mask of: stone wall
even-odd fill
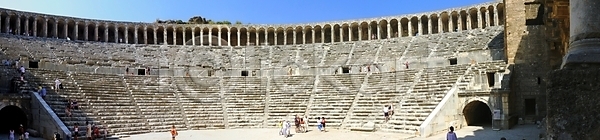
[[[67,136],[72,136],[70,131],[59,118],[49,105],[35,92],[30,92],[31,98],[31,111],[32,116],[30,120],[32,120],[32,124],[31,128],[38,130],[38,131],[44,139],[54,139],[54,133],[58,133],[65,139],[70,138]]]

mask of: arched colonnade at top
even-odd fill
[[[18,35],[27,33],[31,36],[58,38],[64,39],[68,37],[72,40],[92,41],[135,44],[158,44],[183,45],[251,46],[262,45],[286,45],[339,42],[407,37],[423,34],[434,34],[459,31],[503,25],[504,21],[504,6],[502,2],[493,5],[474,7],[457,11],[444,12],[419,16],[396,18],[388,18],[377,21],[364,21],[338,24],[310,25],[291,25],[283,27],[275,26],[271,27],[251,25],[218,25],[196,24],[163,24],[141,23],[130,23],[103,21],[95,21],[82,19],[62,17],[55,17],[38,14],[21,14],[16,11],[0,11],[0,32],[4,33],[13,32]],[[212,42],[215,38],[219,38],[225,41]]]

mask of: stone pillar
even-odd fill
[[[21,25],[20,20],[21,22],[20,18],[21,17],[17,15],[16,28],[14,29],[13,30],[14,33],[18,35],[20,35],[21,30],[20,25],[21,27],[20,23]]]
[[[260,41],[259,36],[259,32],[254,33],[256,34],[255,37],[255,46],[259,46],[260,42],[258,41]]]
[[[30,30],[32,30],[32,34],[30,35],[37,37],[37,20],[34,20],[33,23],[32,27],[33,25],[33,29]]]
[[[423,26],[427,26],[428,25],[423,25],[421,20],[419,17],[417,21],[418,25],[417,23],[418,30],[417,28],[417,34],[422,35],[423,35]]]
[[[228,40],[227,39],[228,44],[226,45],[231,46],[231,31],[229,31],[227,32]]]
[[[449,30],[448,28],[449,32],[455,32],[454,27],[455,29],[454,23],[452,17],[453,16],[450,16],[448,22],[448,26]]]
[[[26,18],[25,20],[24,27],[25,25],[25,29],[23,33],[29,33],[29,29],[30,31],[29,26],[29,19]]]
[[[293,32],[293,36],[292,34],[293,38],[293,41],[292,39],[293,43],[291,44],[296,45],[296,38],[297,34],[296,36],[297,33],[295,29]]]
[[[303,30],[302,36],[303,34],[302,40],[304,41],[301,43],[306,44],[306,34]]]
[[[208,46],[212,46],[212,29],[209,29],[208,34]]]
[[[68,34],[68,23],[65,23],[63,29],[62,35],[60,36],[63,36],[65,38],[69,37]]]
[[[338,42],[344,42],[343,38],[344,40],[344,34],[345,36],[344,32],[344,28],[342,27],[340,27],[339,30],[340,36],[339,34],[340,41]]]
[[[173,37],[173,43],[170,45],[176,45],[177,41],[177,27],[173,27],[172,37],[173,35],[172,39]]]
[[[362,32],[363,28],[360,26],[359,25],[358,32],[358,39],[359,41],[362,40],[362,35],[363,37]]]
[[[103,32],[104,38],[103,42],[104,40],[104,42],[108,42],[109,32],[109,30],[107,26],[105,24],[104,28],[105,27]]]
[[[379,24],[376,24],[376,30],[375,28],[376,32],[376,34],[375,32],[377,39],[381,39],[381,28]]]
[[[428,28],[428,34],[433,34],[432,31],[433,31],[432,26],[432,20],[430,16],[428,19],[428,23],[427,21],[428,25],[427,24]]]
[[[486,20],[485,26],[488,27],[492,24],[491,23],[490,19],[491,19],[489,15],[490,10],[489,12],[490,9],[486,9],[487,11],[485,13],[485,22]]]
[[[278,34],[276,31],[274,34],[274,40],[273,38],[274,42],[272,45],[278,45]],[[285,37],[284,38],[285,40]],[[268,42],[268,41],[267,40],[267,42]]]
[[[268,43],[269,37],[268,33],[269,35],[268,31],[265,31],[265,44],[266,46],[270,45]],[[275,36],[278,34],[274,33],[275,38],[277,37]],[[276,39],[275,40],[274,38],[274,43],[276,43]],[[259,44],[256,46],[260,46],[260,42]]]
[[[493,14],[494,18],[493,16],[494,21],[494,25],[497,26],[498,26],[499,22],[499,16],[498,11],[496,7],[495,6],[493,10],[495,12]]]
[[[192,46],[195,46],[196,45],[195,38],[195,28],[192,28]]]
[[[157,31],[156,27],[157,29],[156,25],[153,29],[153,39],[154,37],[153,42],[154,40],[153,44],[158,44],[157,35],[158,37],[157,32]]]
[[[352,34],[353,34],[352,30],[352,26],[350,26],[348,31],[349,41],[352,41]]]
[[[441,19],[441,18],[438,17],[438,21],[437,19],[438,25],[438,33],[443,33],[444,31],[443,32],[444,28],[443,30],[444,25],[443,27],[443,23]]]
[[[324,42],[325,40],[325,33],[324,28],[321,28],[321,43],[326,43]]]
[[[477,13],[477,24],[478,28],[484,29],[483,28],[482,18],[481,14],[482,14],[480,10],[477,10],[476,15]]]
[[[408,36],[410,37],[414,35],[412,31],[413,29],[412,24],[412,20],[408,20],[407,24],[409,25],[407,26],[408,28],[407,32],[408,30]]]
[[[314,29],[312,29],[311,34],[312,32],[312,37],[311,35],[312,41],[311,39],[312,42],[310,43],[315,43],[315,38],[316,38],[315,34],[316,34]]]
[[[134,32],[134,41],[133,39],[134,43],[132,44],[138,44],[139,43],[138,38],[139,37],[138,34],[139,30],[138,32],[138,26],[133,26],[135,27]]]
[[[204,42],[203,38],[205,37],[203,37],[204,35],[203,29],[205,28],[201,28],[200,31],[200,44],[198,45],[203,46]]]
[[[398,20],[398,36],[396,37],[402,37],[403,31],[403,29],[402,24],[400,20]]]
[[[73,36],[72,40],[78,40],[78,25],[79,24],[75,23],[73,31]]]
[[[147,26],[146,25],[143,29],[143,36],[144,34],[143,39],[144,44],[148,44],[148,40],[149,36],[148,38]]]
[[[391,25],[389,22],[387,25],[387,39],[392,38],[392,32],[391,34],[392,28],[391,30]]]
[[[10,23],[9,19],[10,21],[10,16],[7,16],[3,21],[5,26],[1,28],[4,28],[5,33],[8,33],[10,27]]]
[[[467,14],[466,23],[467,29],[466,30],[474,29],[472,27],[473,22],[472,24],[472,15],[468,13]]]
[[[125,44],[128,44],[129,43],[128,38],[129,40],[128,33],[128,26],[126,26],[124,30],[124,38],[123,39]],[[123,42],[118,42],[121,43]]]
[[[250,44],[250,32],[246,32],[247,37],[246,35],[247,39],[246,42],[246,46],[249,46]]]
[[[52,26],[54,26],[51,34],[53,35],[50,37],[55,38],[59,37],[58,36],[58,23],[56,20]]]
[[[237,34],[236,39],[237,37],[237,45],[235,46],[241,46],[241,32],[239,29],[236,34]]]
[[[95,41],[100,41],[98,40],[99,30],[98,32],[99,28],[97,24],[96,23],[94,30],[94,35],[92,40]]]
[[[571,0],[570,3],[570,31],[569,50],[565,56],[565,58],[563,62],[563,66],[573,64],[589,64],[591,63],[596,64],[600,64],[600,59],[598,59],[600,56],[600,24],[589,24],[592,23],[596,23],[600,22],[600,16],[597,15],[597,12],[600,12],[600,2],[592,0]]]
[[[89,37],[88,32],[89,34],[89,28],[88,30],[87,24],[85,24],[86,26],[84,29],[84,39],[85,41],[89,41]]]

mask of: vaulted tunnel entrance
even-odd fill
[[[0,123],[0,133],[8,133],[10,129],[17,131],[19,127],[20,123],[21,124],[25,127],[23,128],[28,128],[27,119],[27,117],[24,111],[20,108],[16,106],[7,106],[1,109],[0,112]]]
[[[480,101],[475,101],[468,103],[463,110],[463,113],[468,126],[488,126],[492,124],[492,113],[488,105]]]

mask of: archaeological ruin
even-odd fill
[[[597,112],[598,108],[585,106],[598,98],[590,92],[597,88],[597,74],[594,32],[585,30],[596,26],[580,24],[598,21],[592,14],[582,10],[597,10],[569,7],[569,0],[505,0],[495,2],[417,14],[317,23],[278,25],[168,24],[110,21],[86,19],[4,9],[0,9],[0,45],[3,62],[18,60],[18,65],[27,69],[22,81],[16,80],[21,76],[11,67],[2,65],[2,92],[19,93],[0,97],[0,113],[5,109],[25,112],[26,119],[19,122],[39,132],[42,137],[50,139],[54,132],[70,136],[75,123],[81,124],[90,121],[109,131],[110,137],[126,137],[137,134],[166,131],[173,125],[182,130],[257,128],[275,128],[279,120],[292,120],[295,115],[307,115],[310,127],[316,125],[317,117],[326,117],[328,128],[358,131],[378,131],[408,134],[418,137],[425,137],[446,132],[450,125],[458,129],[471,125],[486,125],[500,131],[522,124],[542,123],[547,125],[546,136],[551,139],[593,139],[592,132],[599,129],[594,121],[584,128],[573,123],[590,118],[598,118],[597,114],[584,113],[579,108]],[[393,105],[394,115],[385,123],[381,111],[385,105]],[[68,117],[65,108],[70,100],[77,100],[81,109],[71,111],[73,117]],[[8,130],[14,122],[0,122],[0,131]],[[589,0],[570,0],[578,4],[598,6]],[[39,86],[49,90],[45,99],[38,94]],[[568,91],[582,91],[581,95],[574,99],[562,100],[573,96]],[[569,13],[588,14],[592,18],[570,17]],[[54,86],[57,78],[65,87],[55,92]],[[578,118],[566,119],[570,114],[576,114]],[[12,82],[20,86],[16,89],[11,87]]]

